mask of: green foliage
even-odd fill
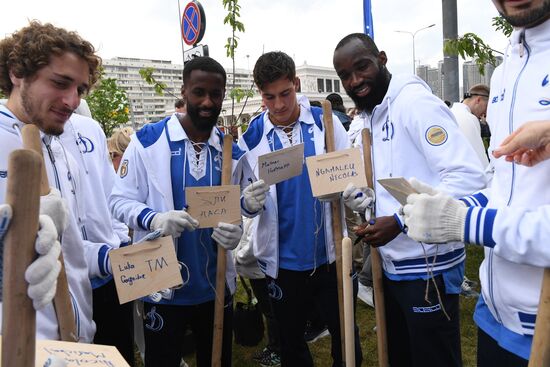
[[[484,74],[484,68],[487,63],[494,65],[496,64],[496,58],[494,54],[496,51],[487,45],[480,37],[473,33],[467,33],[458,39],[446,40],[444,44],[444,51],[446,54],[459,55],[462,59],[466,59],[466,56],[474,59],[478,66],[480,73]]]
[[[244,98],[249,98],[253,97],[254,93],[252,90],[244,90],[241,88],[234,88],[230,91],[229,96],[230,98],[235,99],[238,103]]]
[[[110,136],[114,128],[118,127],[123,124],[129,121],[129,106],[128,97],[125,91],[117,86],[115,78],[103,78],[103,75],[95,89],[90,93],[86,99],[94,119],[98,121],[106,135]]]
[[[513,29],[512,25],[506,21],[503,17],[499,16],[492,18],[492,24],[496,31],[501,31],[506,37],[510,37],[512,33]]]
[[[445,40],[444,45],[444,54],[459,55],[462,59],[466,59],[466,56],[473,59],[476,63],[481,74],[484,74],[484,69],[486,64],[496,65],[496,58],[495,53],[502,54],[502,53],[493,49],[483,41],[480,37],[473,33],[467,33],[457,39]],[[492,24],[497,31],[501,31],[507,38],[511,35],[513,28],[504,18],[499,16],[493,18]]]
[[[227,38],[227,42],[225,46],[226,50],[227,57],[234,59],[235,51],[238,46],[238,41],[239,37],[234,34],[238,31],[244,33],[245,31],[244,24],[239,21],[241,8],[237,0],[222,0],[223,6],[229,12],[224,19],[224,24],[229,24],[232,30],[232,36]]]
[[[155,71],[155,69],[151,67],[147,67],[139,70],[140,75],[144,81],[150,85],[153,85],[155,91],[158,95],[163,96],[167,86],[165,83],[157,81],[154,77],[153,74]]]
[[[0,90],[0,99],[4,99],[8,97]]]

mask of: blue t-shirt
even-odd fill
[[[279,233],[279,267],[286,270],[303,271],[310,270],[327,263],[326,243],[324,217],[324,205],[317,199],[313,197],[307,169],[304,159],[302,174],[285,181],[276,184],[277,194]],[[313,126],[299,121],[298,130],[301,134],[296,134],[304,144],[304,157],[315,156],[315,149],[313,133]],[[274,129],[268,133],[268,139],[271,143],[270,147],[272,151],[283,149],[283,144]]]

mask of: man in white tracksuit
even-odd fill
[[[88,117],[73,113],[65,125],[64,131],[60,138],[61,143],[77,162],[81,172],[81,187],[78,191],[78,222],[84,246],[84,251],[93,290],[93,317],[97,328],[93,343],[115,346],[132,367],[134,363],[133,316],[133,303],[120,304],[112,277],[109,259],[109,251],[129,244],[128,227],[113,219],[107,202],[116,178],[116,174],[109,156],[105,135],[98,122]]]
[[[424,82],[415,76],[402,75],[392,76],[386,68],[387,57],[383,51],[379,51],[371,38],[363,34],[350,34],[342,39],[336,47],[333,60],[335,68],[347,93],[354,101],[361,114],[365,128],[369,128],[372,134],[372,166],[376,195],[376,217],[365,223],[356,233],[365,237],[365,242],[372,246],[384,246],[379,248],[382,261],[389,357],[391,366],[460,366],[461,362],[458,296],[463,277],[465,253],[463,243],[457,242],[432,247],[413,241],[404,234],[402,217],[398,214],[400,205],[376,180],[384,178],[417,176],[455,197],[461,196],[485,187],[484,174],[473,150],[459,129],[450,110],[432,93]],[[426,283],[432,277],[435,288],[430,280],[428,296],[429,301],[425,301]]]
[[[485,258],[480,269],[482,292],[473,318],[479,327],[478,338],[478,366],[506,365],[527,366],[539,300],[543,267],[550,267],[550,256],[547,233],[541,223],[547,222],[547,207],[550,202],[550,161],[546,160],[533,167],[526,167],[504,159],[496,159],[492,187],[462,200],[469,208],[441,195],[430,197],[431,189],[421,190],[429,195],[412,195],[408,211],[409,220],[414,227],[415,221],[411,215],[411,210],[415,203],[438,207],[434,214],[443,214],[442,218],[418,219],[419,226],[413,232],[420,239],[423,232],[439,242],[462,238],[467,242],[485,245]],[[492,132],[490,151],[494,149],[508,136],[528,121],[547,120],[550,115],[550,87],[547,61],[550,55],[550,2],[546,0],[517,3],[494,0],[497,9],[515,28],[511,36],[503,64],[496,69],[491,80],[491,94],[488,110],[488,118]]]
[[[134,238],[137,242],[151,231],[159,230],[163,236],[173,236],[177,255],[182,271],[183,286],[170,292],[165,292],[160,300],[156,301],[149,297],[144,298],[146,317],[144,321],[145,333],[145,366],[179,367],[182,355],[182,341],[187,327],[191,328],[195,337],[196,346],[197,366],[211,366],[213,318],[216,274],[217,244],[229,250],[236,248],[243,231],[238,225],[220,222],[216,228],[198,228],[198,221],[186,212],[185,187],[221,185],[222,159],[233,159],[233,183],[240,183],[243,173],[243,152],[234,143],[231,157],[222,157],[222,132],[215,127],[225,93],[226,72],[219,63],[208,57],[200,57],[187,63],[183,72],[184,86],[183,95],[187,105],[187,114],[175,114],[161,121],[147,125],[134,135],[124,154],[110,200],[110,206],[114,216],[134,229]],[[232,316],[232,296],[236,286],[235,271],[230,250],[227,255],[226,289],[226,306],[224,310],[224,326],[222,354],[222,366],[231,366]]]
[[[334,367],[342,364],[338,307],[334,245],[330,204],[320,201],[312,195],[310,179],[304,162],[304,169],[300,175],[270,186],[265,207],[248,215],[256,216],[253,249],[261,270],[266,274],[270,296],[281,339],[281,366],[313,366],[313,361],[304,337],[307,318],[310,311],[306,309],[307,300],[312,299],[314,306],[318,308],[322,318],[327,324],[332,337],[331,355]],[[325,153],[325,127],[321,117],[322,109],[311,107],[307,98],[295,96],[299,81],[295,74],[294,60],[282,52],[268,52],[260,57],[254,66],[254,78],[267,109],[251,122],[247,130],[238,142],[247,153],[245,158],[258,176],[258,157],[267,153],[303,143],[304,147],[304,158]],[[347,149],[350,143],[345,130],[340,123],[334,123],[335,150]],[[360,366],[362,358],[360,346],[355,344],[356,364]],[[334,121],[340,121],[334,115]]]
[[[46,168],[50,185],[57,189],[67,202],[70,214],[67,219],[67,227],[60,235],[71,299],[75,314],[77,338],[83,342],[92,342],[95,329],[95,325],[92,319],[92,293],[80,230],[77,223],[80,203],[77,196],[81,194],[81,183],[80,172],[75,160],[60,143],[59,136],[63,131],[64,125],[79,104],[81,95],[87,91],[99,77],[98,68],[101,61],[95,54],[94,47],[74,33],[55,27],[50,24],[43,25],[37,22],[32,22],[29,26],[24,28],[11,37],[6,38],[0,42],[0,66],[1,72],[0,87],[9,96],[5,106],[0,106],[0,123],[1,157],[0,192],[3,196],[5,192],[6,178],[9,174],[6,163],[9,152],[22,147],[20,132],[25,123],[35,123],[42,132],[43,151]],[[59,339],[58,324],[53,306],[51,303],[37,313],[37,338]]]

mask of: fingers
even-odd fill
[[[52,246],[50,250],[47,254],[40,256],[28,266],[25,272],[25,280],[30,284],[37,284],[55,267],[61,252],[61,245],[57,240]]]
[[[436,189],[429,185],[420,181],[413,177],[409,180],[410,185],[419,193],[426,193],[431,195],[435,195],[438,191]]]
[[[8,229],[9,225],[12,215],[12,209],[10,205],[8,204],[1,204],[0,207],[0,243],[1,243]]]
[[[44,214],[49,216],[53,221],[56,227],[58,233],[63,233],[66,227],[67,223],[68,213],[68,209],[67,205],[65,201],[61,196],[60,192],[54,188],[50,188],[50,192],[47,196],[42,196],[40,200],[40,214]]]
[[[49,252],[51,248],[58,239],[58,234],[55,225],[53,221],[49,216],[43,214],[39,216],[39,229],[37,233],[37,238],[35,242],[35,250],[38,254],[43,255]]]
[[[227,250],[233,250],[238,244],[242,235],[242,229],[240,226],[226,223],[220,222],[217,227],[213,229],[212,239]]]
[[[50,268],[46,275],[41,278],[39,282],[33,283],[29,282],[29,286],[27,292],[28,296],[33,300],[33,304],[35,309],[39,309],[43,307],[52,301],[55,295],[56,291],[57,280],[61,267],[60,261],[56,260],[54,266]]]
[[[342,195],[342,197],[345,201],[349,199],[356,190],[357,190],[353,183],[348,183],[348,184]]]

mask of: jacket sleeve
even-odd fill
[[[494,248],[495,253],[499,256],[513,262],[540,267],[550,267],[550,252],[547,245],[550,237],[550,205],[545,205],[533,210],[511,207],[507,207],[499,209],[491,209],[476,207],[470,207],[466,216],[465,231],[465,242],[482,245],[488,247]]]
[[[129,145],[122,158],[118,174],[116,178],[112,192],[109,198],[109,205],[114,218],[128,225],[128,227],[139,230],[149,230],[153,217],[157,213],[146,205],[148,194],[148,185],[146,172],[146,168],[140,155],[140,144],[134,136]]]
[[[400,105],[410,105],[415,107],[400,112],[406,128],[418,150],[423,154],[429,167],[440,176],[440,184],[436,188],[456,198],[471,194],[485,188],[486,182],[483,170],[475,152],[459,129],[451,111],[436,97],[423,92],[415,95],[409,93],[409,100]]]

